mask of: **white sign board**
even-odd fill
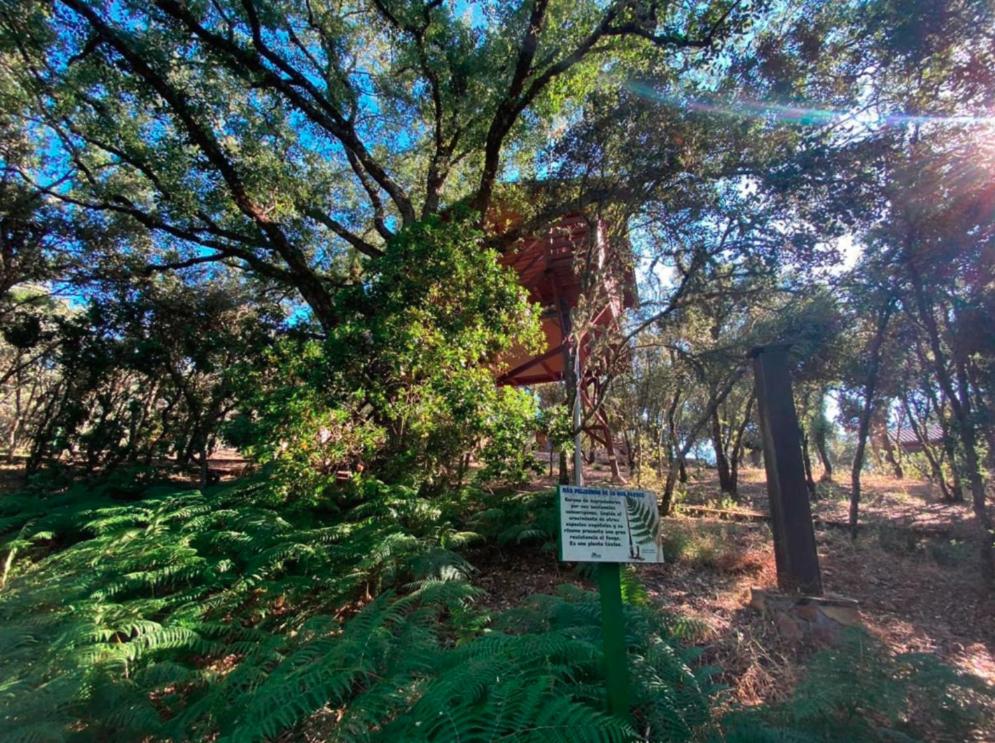
[[[596,487],[560,486],[558,494],[560,529],[560,560],[572,562],[611,562],[615,563],[638,562],[656,563],[664,561],[658,541],[660,524],[656,495],[650,491],[609,489]]]

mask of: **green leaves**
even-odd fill
[[[534,347],[539,341],[538,316],[512,270],[499,265],[497,253],[485,246],[472,214],[457,209],[445,220],[433,217],[409,227],[388,244],[384,255],[369,264],[369,281],[339,293],[344,321],[331,330],[325,342],[288,340],[278,343],[258,362],[247,361],[240,375],[241,414],[228,428],[232,442],[280,465],[291,495],[320,500],[337,473],[372,472],[382,480],[419,483],[436,490],[465,480],[468,455],[480,447],[486,477],[520,482],[530,465],[527,444],[537,423],[534,401],[521,390],[495,388],[492,367],[499,355],[513,346]]]
[[[310,514],[275,509],[265,480],[243,482],[208,496],[196,491],[159,488],[137,502],[123,504],[104,495],[75,489],[65,496],[9,496],[0,503],[0,518],[17,512],[18,520],[5,518],[3,528],[23,548],[0,599],[0,738],[30,737],[36,719],[43,718],[66,730],[81,725],[120,740],[158,734],[162,714],[190,726],[217,725],[212,703],[223,709],[244,691],[239,678],[259,678],[285,650],[290,639],[316,613],[336,609],[371,581],[384,584],[435,575],[460,561],[427,539],[411,536],[394,520],[381,515],[355,517],[336,526],[313,528]],[[240,672],[224,682],[208,668],[237,661]],[[433,557],[416,573],[411,566],[427,554]],[[147,705],[150,693],[158,698],[158,708]]]
[[[0,499],[0,517],[16,511],[24,517],[1,528],[26,550],[0,596],[0,738],[56,741],[77,732],[122,741],[147,739],[255,741],[299,734],[302,725],[318,725],[330,741],[546,740],[635,741],[634,730],[603,712],[599,602],[595,595],[567,586],[559,596],[534,596],[526,605],[491,619],[472,607],[478,591],[463,579],[472,572],[465,560],[443,548],[476,539],[453,514],[483,508],[474,526],[493,538],[514,543],[548,535],[555,520],[550,493],[525,493],[502,504],[502,497],[427,499],[411,488],[366,483],[363,501],[326,523],[327,514],[280,502],[264,477],[204,493],[159,487],[134,502],[121,503],[102,493],[75,489],[67,496]],[[669,620],[654,609],[626,606],[627,644],[633,669],[637,714],[664,738],[686,740],[707,718],[708,679],[691,671],[692,654],[681,647]],[[342,719],[326,729],[328,708]]]
[[[632,536],[641,541],[650,541],[655,542],[659,539],[660,521],[657,511],[642,497],[627,495],[625,499]]]

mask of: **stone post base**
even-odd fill
[[[842,628],[862,625],[859,613],[859,603],[853,599],[838,597],[818,597],[791,595],[768,589],[753,587],[751,591],[750,606],[770,616],[783,639],[795,642],[807,640],[822,644],[834,644]]]

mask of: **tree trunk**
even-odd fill
[[[738,479],[739,469],[744,452],[743,441],[746,429],[752,416],[752,410],[755,398],[755,389],[751,389],[745,409],[733,441],[731,459],[731,476],[733,484],[738,494]]]
[[[933,308],[927,300],[921,276],[913,263],[909,261],[907,266],[914,290],[919,317],[926,329],[933,358],[934,373],[950,406],[957,424],[957,431],[963,444],[965,468],[972,497],[972,509],[975,515],[982,574],[987,584],[991,585],[995,579],[995,571],[993,541],[995,534],[987,508],[985,487],[976,450],[977,440],[970,395],[966,382],[966,374],[961,363],[956,364],[957,381],[956,386],[948,368],[947,354],[943,348]]]
[[[664,430],[661,425],[656,444],[657,448],[657,471],[658,479],[662,481],[664,478],[665,465],[666,459],[664,452],[665,451],[663,442]]]
[[[858,428],[857,443],[851,470],[851,491],[849,509],[849,525],[851,538],[855,539],[857,535],[861,489],[861,476],[869,430],[874,409],[874,400],[880,363],[881,350],[893,308],[893,298],[889,297],[885,306],[879,309],[875,332],[869,350],[869,364],[864,390],[864,402],[859,419]]]
[[[816,415],[812,418],[811,429],[811,438],[819,458],[823,471],[819,482],[830,483],[833,478],[833,467],[829,452],[828,439],[831,423],[827,420],[825,411],[827,391],[821,388],[818,393]]]
[[[711,416],[711,436],[716,458],[716,468],[721,492],[734,496],[736,495],[736,486],[732,478],[730,464],[725,449],[722,433],[721,421],[716,407]]]
[[[23,384],[20,370],[19,369],[15,377],[14,400],[14,412],[10,430],[8,436],[8,461],[12,464],[15,460],[15,452],[19,436],[19,432],[23,424],[23,416],[21,394]],[[20,362],[20,354],[19,352],[15,362]]]
[[[681,391],[678,389],[675,393],[668,408],[667,415],[667,421],[669,434],[673,449],[674,456],[670,458],[668,470],[673,469],[676,463],[679,479],[682,484],[687,483],[688,479],[686,468],[685,459],[681,452],[681,447],[677,431],[676,415],[676,411],[679,405],[681,397]]]
[[[810,500],[815,500],[817,497],[817,492],[816,483],[814,479],[812,462],[809,445],[809,435],[803,428],[801,438],[801,445],[803,465],[807,490],[808,490]]]
[[[904,471],[900,460],[900,456],[892,440],[887,428],[887,415],[884,421],[879,424],[880,430],[880,438],[885,455],[885,459],[891,467],[895,478],[899,480],[904,480]]]
[[[668,515],[671,507],[673,490],[676,478],[676,474],[673,459],[676,459],[678,463],[687,455],[702,429],[709,421],[717,408],[724,400],[745,371],[745,367],[738,367],[729,377],[726,382],[710,402],[707,408],[689,432],[683,446],[678,445],[675,438],[674,450],[675,450],[668,474],[661,510],[662,515]]]
[[[670,465],[667,474],[660,510],[662,515],[670,515],[673,503],[673,495],[676,483],[676,470],[673,459],[671,457]]]
[[[936,394],[933,382],[926,371],[921,386],[926,396],[929,405],[931,405],[942,433],[941,454],[937,459],[942,473],[944,460],[946,460],[951,473],[950,490],[951,499],[956,502],[962,502],[964,498],[959,466],[954,444],[954,435],[951,429],[947,412],[947,404]],[[932,364],[917,337],[916,345],[917,355],[924,370],[932,369]],[[928,429],[929,409],[928,407],[923,423],[922,435],[917,434],[917,438],[921,441],[928,439]],[[925,445],[930,445],[927,440]]]
[[[928,419],[923,422],[923,427],[921,428],[916,418],[906,391],[902,396],[902,404],[904,413],[910,427],[930,468],[926,478],[937,483],[944,501],[953,501],[953,494],[948,486],[942,464],[942,459],[937,457],[933,447],[928,438]]]
[[[638,426],[634,436],[630,434],[628,427],[623,427],[622,437],[625,448],[626,461],[630,474],[636,470],[636,452],[637,446],[633,444],[634,439],[638,442],[639,435]]]
[[[816,438],[815,443],[815,449],[819,454],[819,461],[822,462],[822,477],[819,478],[819,482],[833,482],[833,464],[829,457],[829,452],[827,449],[825,439]]]
[[[210,477],[209,466],[209,459],[206,446],[202,446],[199,452],[199,487],[202,490],[208,486]]]
[[[833,476],[833,469],[831,460],[829,455],[827,443],[824,435],[816,435],[814,438],[817,452],[819,456],[823,469],[823,473],[820,479],[821,482],[832,482]]]

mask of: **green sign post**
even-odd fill
[[[627,719],[629,715],[628,678],[620,573],[621,563],[662,562],[662,552],[658,544],[659,520],[656,496],[649,491],[609,489],[600,487],[560,486],[558,490],[558,508],[560,529],[559,556],[562,562],[596,562],[602,614],[607,705],[611,714]]]
[[[600,563],[597,568],[602,615],[605,670],[608,709],[611,714],[624,719],[629,718],[628,673],[626,659],[625,634],[622,601],[619,563]]]

